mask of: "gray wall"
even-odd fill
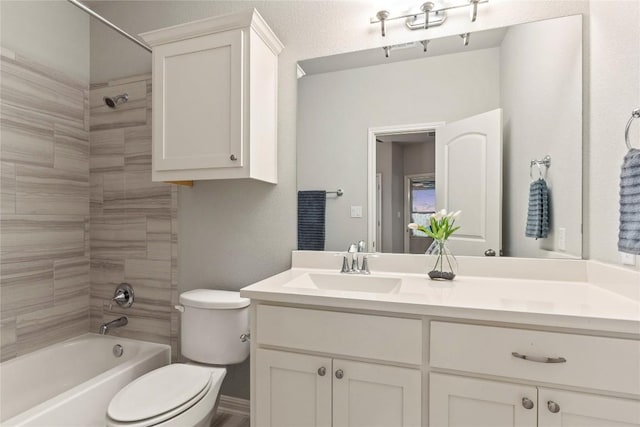
[[[525,257],[554,257],[563,254],[581,257],[582,193],[582,165],[578,154],[582,149],[582,102],[568,102],[582,99],[582,16],[560,19],[509,28],[500,48],[501,104],[503,111],[504,172],[503,181],[503,248],[506,255]],[[546,176],[551,196],[551,231],[547,239],[525,238],[529,182],[529,159],[541,159],[550,154],[552,163]],[[566,250],[560,250],[557,238],[559,228],[566,229]],[[552,105],[553,109],[541,109],[539,105]],[[534,177],[538,177],[538,170],[534,167]]]

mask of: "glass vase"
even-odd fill
[[[427,265],[430,270],[428,273],[430,279],[435,280],[453,280],[457,274],[458,268],[457,261],[455,257],[448,247],[446,240],[439,240],[435,239],[425,253],[427,256]]]

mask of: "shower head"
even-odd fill
[[[112,97],[106,96],[103,97],[103,101],[109,108],[114,109],[116,108],[118,104],[125,103],[128,101],[129,96],[126,92],[122,94],[118,95]]]

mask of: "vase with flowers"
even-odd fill
[[[428,258],[428,265],[431,269],[428,273],[431,280],[453,280],[456,275],[458,267],[456,259],[447,244],[447,239],[461,227],[455,225],[456,220],[462,211],[452,212],[448,212],[444,209],[429,217],[429,226],[425,226],[414,223],[409,223],[408,228],[420,231],[433,239],[433,241],[425,253]]]

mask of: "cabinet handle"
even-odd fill
[[[237,160],[237,156],[235,154],[231,154],[230,156],[230,160],[235,161]]]
[[[551,357],[537,356],[533,356],[523,355],[516,352],[512,352],[512,356],[518,358],[529,361],[541,363],[565,363],[567,360],[563,357]]]
[[[343,370],[340,369],[335,372],[335,377],[338,379],[342,379],[344,377],[344,373]]]
[[[551,401],[548,401],[547,407],[548,405],[548,410],[553,413],[558,413],[560,410],[560,405],[555,402]]]
[[[534,402],[530,399],[526,397],[522,398],[522,405],[525,409],[529,410],[533,408],[534,406]]]
[[[324,367],[320,367],[317,372],[319,376],[325,376],[326,372],[326,368]]]

